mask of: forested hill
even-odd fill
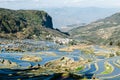
[[[51,16],[49,16],[46,12],[42,11],[32,10],[13,10],[0,8],[0,38],[8,38],[15,39],[13,38],[23,39],[28,38],[26,39],[31,38],[35,38],[33,37],[41,38],[41,39],[46,37],[47,35],[56,36],[63,36],[64,34],[60,32],[55,30],[54,28],[53,30],[53,25]]]

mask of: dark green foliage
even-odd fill
[[[54,30],[53,28],[52,19],[47,13],[43,11],[31,10],[12,10],[0,8],[0,38],[6,38],[10,39],[8,38],[12,39],[16,38],[21,39],[29,38],[30,39],[46,39],[47,34],[48,35],[55,36],[67,36],[59,31]]]
[[[112,54],[109,54],[109,57],[114,57],[114,54],[110,53]]]
[[[111,47],[113,44],[113,42],[111,40],[109,44]]]
[[[30,26],[43,26],[49,28],[53,28],[52,21],[51,17],[46,13],[43,11],[28,10],[20,10],[16,11],[7,9],[0,9],[0,29],[1,27],[0,32],[11,33],[15,33],[22,30],[22,29],[27,27]]]
[[[77,45],[78,42],[74,40],[72,41],[71,42],[70,40],[69,45]]]

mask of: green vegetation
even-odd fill
[[[80,71],[84,69],[84,66],[79,66],[81,67],[77,67],[76,70],[76,71]]]
[[[120,51],[117,51],[116,54],[118,56],[120,56]]]
[[[61,33],[61,32],[54,29],[53,28],[52,19],[47,13],[43,11],[31,10],[12,10],[0,8],[0,38],[15,39],[13,38],[22,39],[37,39],[46,40],[47,37],[45,37],[49,35],[52,36],[66,36],[65,34]]]
[[[80,80],[89,80],[85,77],[82,79]]]
[[[109,57],[114,57],[115,56],[112,52],[111,54],[110,52]]]
[[[106,62],[105,65],[105,71],[104,71],[100,74],[107,74],[111,73],[114,69],[111,64],[110,64]]]
[[[90,48],[86,49],[83,49],[82,51],[87,54],[94,54],[94,49]]]
[[[71,41],[70,40],[69,45],[77,45],[78,42],[75,40]]]
[[[70,76],[69,73],[63,73],[62,76],[64,78],[66,78]]]

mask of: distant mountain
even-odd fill
[[[64,27],[67,25],[78,24],[85,23],[87,24],[96,20],[104,18],[113,14],[120,11],[120,9],[114,8],[105,8],[89,7],[84,8],[76,7],[64,7],[60,8],[48,8],[42,9],[46,11],[52,16],[53,20],[54,27],[61,29],[59,28]]]
[[[46,12],[42,11],[32,10],[13,10],[0,8],[0,38],[6,38],[15,39],[13,38],[23,39],[28,38],[26,39],[30,38],[29,39],[33,38],[31,39],[36,38],[44,39],[47,38],[45,37],[49,35],[54,36],[52,35],[57,36],[64,36],[62,35],[66,36],[64,34],[59,31],[58,31],[54,29],[53,30],[53,25],[51,16],[49,16]]]
[[[80,26],[83,26],[87,24],[83,23],[80,23],[82,24],[74,24],[68,25],[61,27],[60,28],[61,31],[65,32],[69,32],[71,30]]]
[[[102,44],[115,45],[119,45],[120,47],[120,13],[117,13],[109,17],[104,18],[106,19],[101,19],[97,21],[91,23],[85,26],[80,27],[73,29],[69,32],[71,35],[71,37],[75,38],[82,41],[86,41],[84,40],[97,44]]]

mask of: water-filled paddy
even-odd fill
[[[89,64],[84,65],[85,67],[84,69],[77,72],[76,74],[82,74],[89,77],[94,75],[98,78],[102,78],[102,79],[106,78],[105,79],[113,77],[117,78],[119,77],[114,77],[120,74],[120,68],[116,67],[113,62],[116,61],[118,61],[116,60],[120,58],[119,57],[107,58],[106,58],[102,56],[97,56],[93,54],[87,54],[80,50],[75,50],[71,52],[59,51],[58,49],[66,46],[56,44],[51,42],[43,42],[45,41],[41,42],[37,41],[36,42],[27,40],[22,42],[25,44],[23,45],[29,45],[26,48],[24,47],[23,46],[24,50],[28,50],[27,52],[7,52],[7,51],[0,54],[0,57],[11,61],[16,63],[20,66],[16,67],[13,68],[17,69],[26,69],[31,66],[34,66],[38,64],[43,65],[48,62],[52,60],[56,60],[59,59],[64,56],[67,57],[74,59],[75,61],[79,61],[81,59],[86,60],[86,59],[90,60]],[[112,73],[104,75],[101,75],[99,74],[105,70],[104,66],[104,62],[107,61],[114,67],[114,71]],[[21,60],[21,57],[25,56],[23,55],[28,55],[40,57],[42,58],[42,60],[37,62],[27,61]],[[108,52],[108,50],[103,49],[95,46],[94,49],[99,52],[99,51],[103,51]],[[0,74],[1,72],[1,74],[6,72],[10,73],[14,73],[15,72],[10,70],[6,71],[1,69]],[[39,48],[33,51],[29,51],[28,49],[29,47],[29,49],[34,48]],[[47,49],[40,49],[44,46],[45,48],[47,45]],[[2,44],[1,44],[0,46],[6,46]],[[18,45],[20,45],[19,43]],[[11,46],[10,44],[9,46]]]

